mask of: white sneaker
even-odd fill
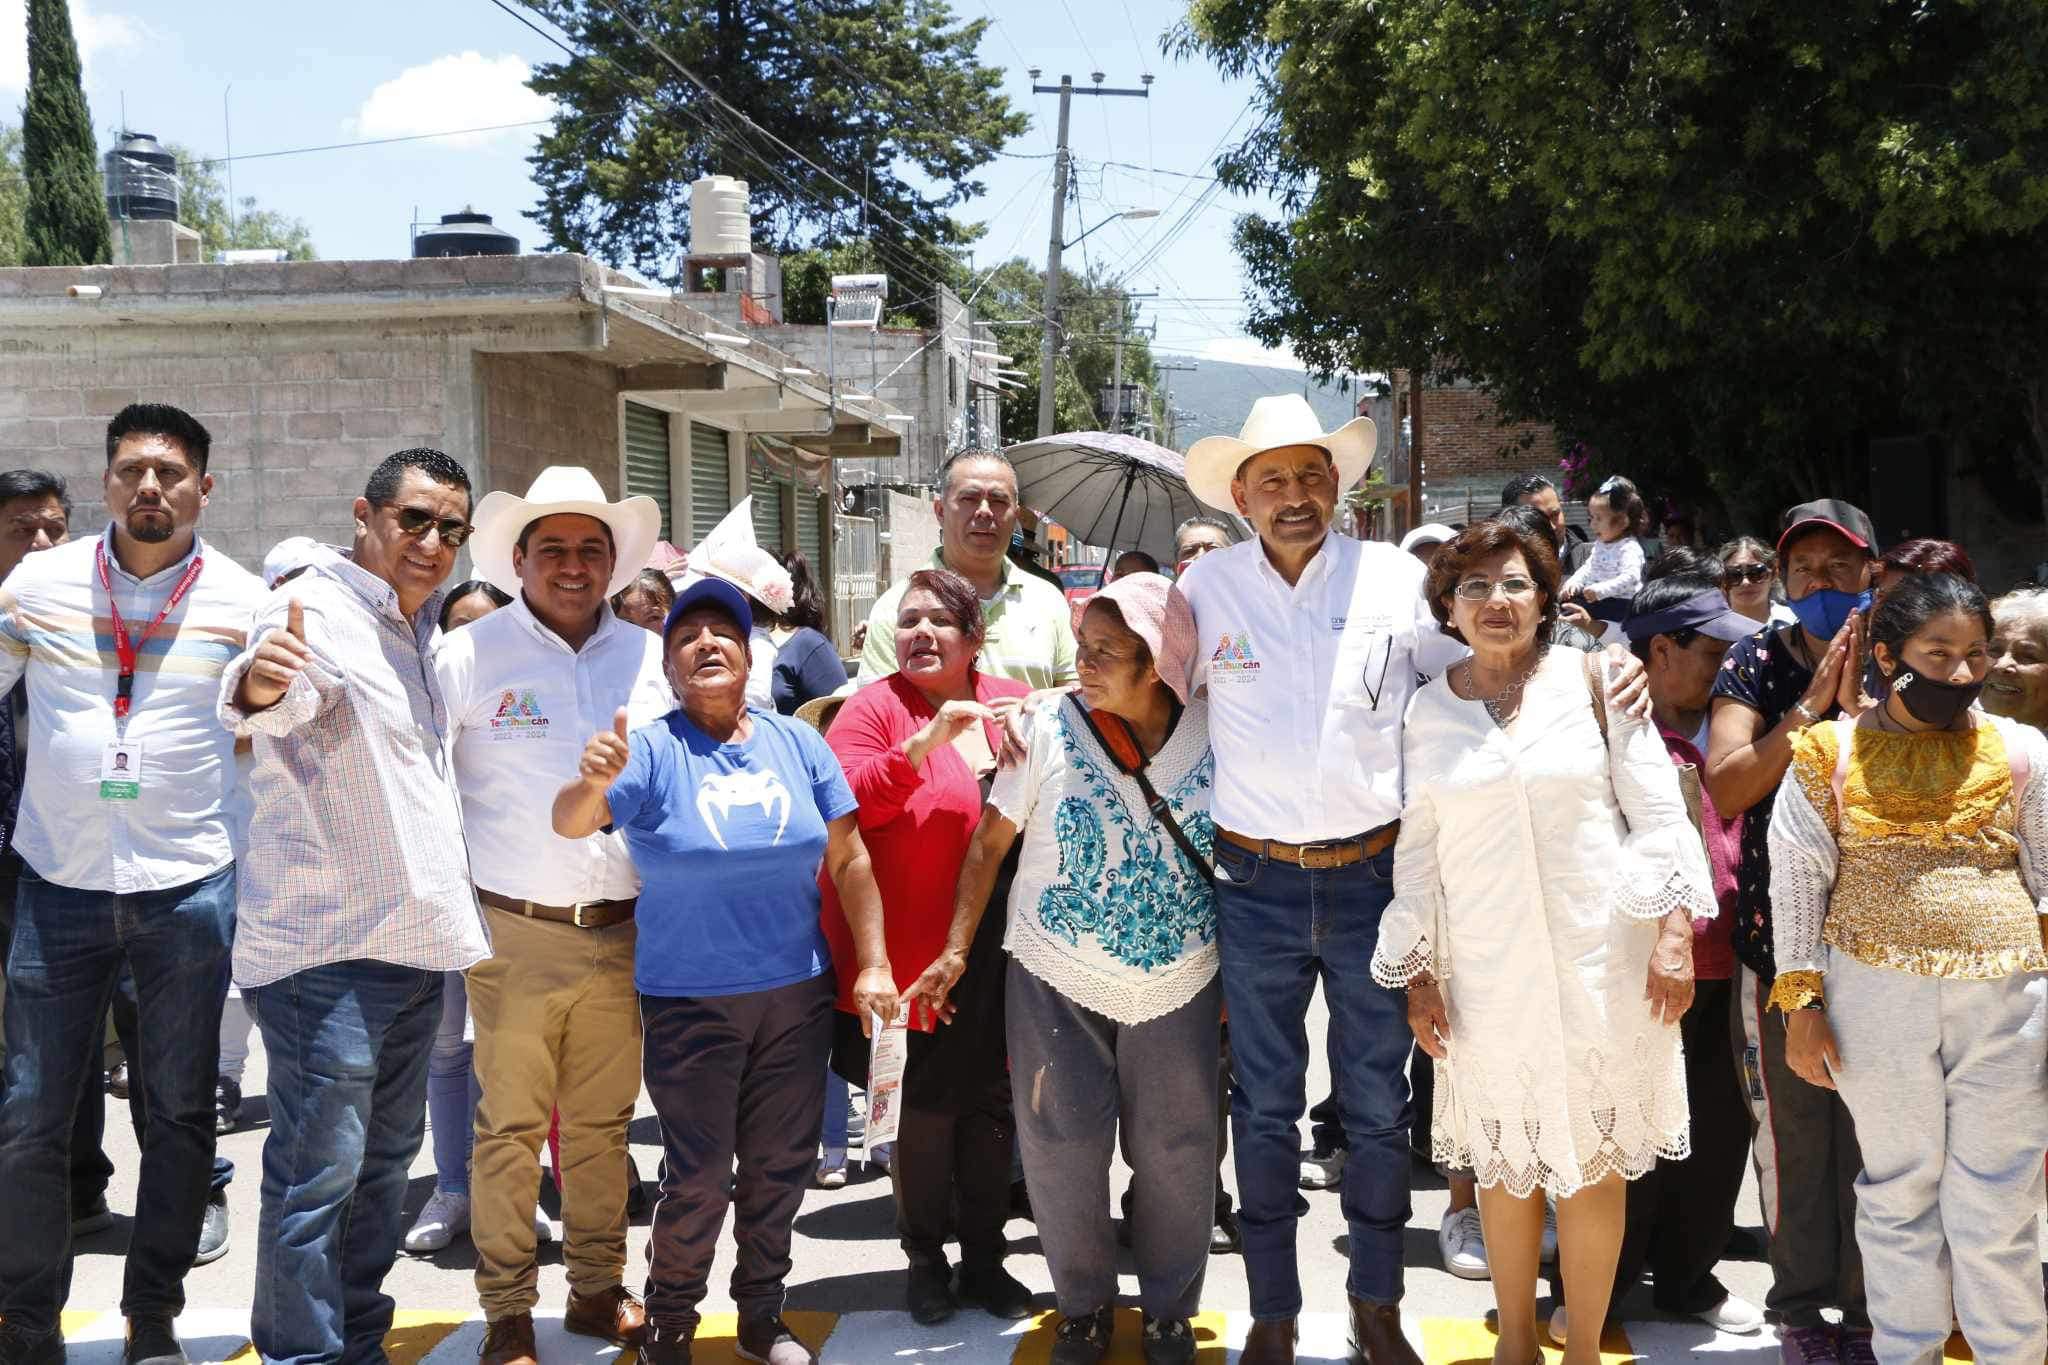
[[[1300,1159],[1298,1187],[1310,1190],[1326,1190],[1336,1187],[1340,1182],[1348,1152],[1342,1148],[1314,1150]]]
[[[1697,1313],[1692,1316],[1722,1332],[1739,1335],[1749,1335],[1761,1332],[1765,1324],[1764,1314],[1757,1306],[1738,1296],[1731,1294],[1713,1307]]]
[[[404,1251],[414,1254],[429,1254],[441,1251],[450,1245],[456,1236],[466,1234],[470,1225],[471,1206],[469,1196],[441,1191],[437,1188],[425,1205],[403,1240]]]
[[[1555,1308],[1548,1321],[1547,1332],[1550,1339],[1557,1346],[1562,1347],[1567,1343],[1569,1324],[1566,1306],[1561,1305]]]
[[[843,1188],[847,1183],[847,1150],[843,1147],[826,1147],[818,1165],[815,1181],[819,1187],[829,1189]]]
[[[1546,1199],[1540,1250],[1540,1261],[1545,1264],[1553,1264],[1557,1261],[1559,1247],[1556,1210],[1555,1205]]]
[[[541,1210],[537,1207],[534,1214],[534,1226],[536,1246],[548,1244],[556,1240],[553,1226]]]
[[[1453,1275],[1466,1280],[1484,1280],[1491,1277],[1483,1237],[1482,1221],[1477,1207],[1448,1212],[1440,1224],[1439,1245],[1444,1268]]]

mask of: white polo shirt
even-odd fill
[[[641,884],[622,837],[615,833],[568,840],[553,832],[551,814],[555,792],[577,773],[582,749],[592,733],[611,727],[616,709],[625,705],[633,728],[662,717],[677,704],[664,674],[660,637],[603,609],[598,628],[578,651],[538,620],[521,596],[511,604],[444,636],[435,657],[436,672],[448,709],[450,742],[473,881],[477,887],[510,898],[557,906],[634,897]]]
[[[1272,566],[1257,539],[1201,556],[1179,580],[1195,616],[1199,639],[1190,687],[1207,691],[1216,780],[1211,813],[1217,826],[1250,837],[1309,844],[1353,836],[1396,820],[1403,806],[1402,725],[1407,703],[1418,685],[1466,655],[1466,646],[1442,634],[1423,597],[1424,565],[1391,544],[1359,541],[1333,532],[1291,588]]]

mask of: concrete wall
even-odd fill
[[[351,504],[377,460],[406,445],[442,445],[474,467],[476,451],[450,445],[449,399],[466,402],[469,350],[460,346],[459,374],[451,361],[452,335],[432,328],[367,328],[328,324],[185,328],[140,325],[39,331],[0,338],[0,462],[46,468],[65,476],[73,488],[75,531],[90,531],[105,517],[100,491],[106,422],[124,405],[138,401],[164,401],[190,410],[211,431],[214,490],[201,531],[229,555],[251,567],[281,537],[304,534],[335,542],[347,539]]]
[[[595,475],[609,497],[619,497],[622,471],[617,375],[612,367],[573,354],[485,354],[475,357],[483,408],[483,448],[489,451],[492,476],[499,487],[522,493],[542,468],[551,465],[582,465]]]
[[[886,512],[881,529],[889,533],[883,558],[883,586],[900,581],[913,571],[926,565],[939,546],[941,538],[940,526],[928,498],[914,497],[884,489],[883,502]]]

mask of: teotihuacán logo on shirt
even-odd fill
[[[1256,655],[1249,634],[1244,632],[1234,633],[1225,632],[1211,657],[1209,668],[1212,675],[1245,676],[1256,673],[1262,666]]]
[[[545,733],[550,722],[541,707],[535,689],[507,689],[502,690],[499,708],[487,725],[494,735],[537,735]]]
[[[735,808],[759,808],[763,821],[773,816],[777,822],[772,843],[778,846],[786,828],[790,810],[790,794],[773,771],[742,771],[708,776],[700,782],[694,801],[700,818],[721,849],[728,848],[725,829]]]

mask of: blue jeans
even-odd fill
[[[69,1289],[70,1151],[80,1102],[98,1105],[103,1021],[124,965],[132,968],[137,987],[137,1048],[130,1060],[132,1083],[142,1090],[144,1117],[135,1223],[126,1262],[121,1310],[127,1316],[176,1316],[184,1306],[183,1278],[193,1263],[212,1177],[215,1149],[213,1100],[220,1021],[229,981],[235,910],[235,874],[232,865],[194,883],[127,896],[62,887],[22,870],[7,969],[5,1016],[7,1086],[0,1110],[0,1315],[38,1333],[55,1327]]]
[[[1349,1151],[1341,1185],[1341,1205],[1350,1230],[1349,1295],[1377,1305],[1398,1302],[1402,1295],[1403,1232],[1410,1214],[1406,1060],[1412,1043],[1403,995],[1374,984],[1369,966],[1391,890],[1392,851],[1341,869],[1309,871],[1217,842],[1217,931],[1233,1058],[1232,1119],[1242,1234],[1252,1313],[1259,1321],[1297,1317],[1303,1304],[1296,1257],[1296,1224],[1309,1207],[1298,1189],[1299,1141],[1309,1049],[1305,1018],[1319,974],[1329,1012],[1329,1063]]]
[[[443,973],[366,960],[321,965],[243,993],[262,1032],[268,1060],[271,1130],[264,1147],[257,1265],[250,1340],[265,1362],[381,1361],[395,1303],[380,1288],[399,1251],[408,1170],[423,1141],[427,1063],[443,1000]]]
[[[439,1019],[428,1064],[427,1106],[436,1170],[436,1188],[443,1193],[468,1196],[470,1190],[470,1166],[480,1088],[473,1069],[473,1044],[464,1038],[468,1012],[466,982],[462,972],[445,972]]]
[[[822,1129],[822,1145],[829,1154],[835,1153],[842,1166],[849,1140],[849,1087],[847,1082],[828,1066],[825,1078],[825,1096]]]

